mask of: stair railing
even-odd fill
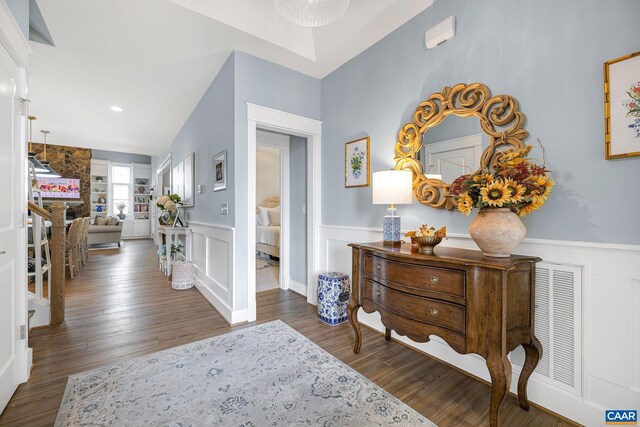
[[[51,253],[51,268],[49,273],[51,274],[51,293],[49,297],[51,313],[51,325],[58,324],[64,322],[65,300],[64,292],[65,284],[65,267],[66,213],[67,207],[64,202],[51,202],[51,212],[50,212],[32,202],[28,202],[28,209],[44,219],[51,222],[51,237],[49,245]]]

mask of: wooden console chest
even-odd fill
[[[356,313],[361,306],[365,312],[379,312],[386,329],[385,337],[389,341],[391,330],[418,342],[428,342],[431,334],[441,337],[456,351],[463,354],[476,353],[484,358],[491,376],[490,426],[499,426],[499,409],[511,383],[512,370],[507,354],[519,345],[523,345],[527,357],[518,382],[518,396],[520,405],[525,411],[529,409],[526,391],[527,381],[537,364],[542,353],[541,345],[534,335],[534,307],[535,265],[540,258],[514,255],[509,258],[488,258],[478,251],[439,247],[435,251],[435,255],[425,255],[411,250],[411,244],[405,243],[399,247],[387,247],[380,243],[350,244],[353,249],[353,287],[348,309],[349,320],[355,332],[354,353],[360,353],[362,337]]]

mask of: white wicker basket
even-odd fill
[[[194,272],[193,265],[188,261],[181,260],[172,261],[172,289],[182,290],[192,288],[194,285]]]

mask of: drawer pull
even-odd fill
[[[381,264],[377,264],[376,266],[376,270],[380,271],[381,269]]]
[[[376,297],[380,297],[381,296],[381,292],[380,291],[376,291],[375,294]]]
[[[436,284],[440,281],[439,280],[438,276],[432,276],[430,280],[432,284]]]
[[[431,308],[430,310],[430,314],[433,316],[437,316],[438,314],[438,310],[434,308]]]

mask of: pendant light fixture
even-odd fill
[[[37,174],[37,177],[55,178],[59,178],[60,176],[50,165],[50,161],[47,160],[47,143],[46,141],[47,135],[51,132],[47,130],[41,130],[44,136],[44,160],[40,163],[47,168],[48,172],[40,174]]]
[[[337,20],[342,17],[348,8],[350,0],[273,0],[277,10],[283,17],[291,22],[306,27],[317,27],[327,25]]]
[[[29,124],[29,146],[28,157],[29,161],[33,166],[36,173],[48,173],[49,171],[45,166],[41,164],[39,160],[36,158],[36,154],[33,150],[32,143],[33,145],[32,138],[32,120],[36,120],[36,116],[28,116]]]

